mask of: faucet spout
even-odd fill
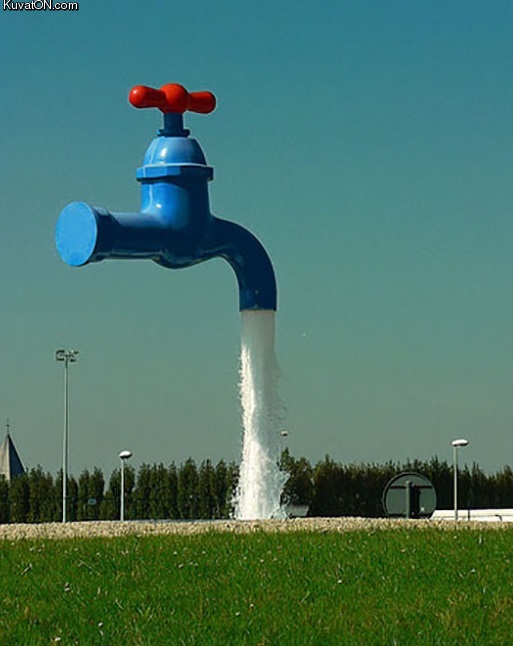
[[[233,269],[238,282],[240,310],[277,310],[277,288],[274,270],[269,256],[260,241],[249,231],[236,223],[214,217],[212,244],[216,251],[216,255],[225,259]]]
[[[82,266],[107,259],[143,259],[152,260],[165,268],[176,269],[188,267],[216,257],[224,258],[234,270],[238,285],[240,310],[277,310],[277,288],[274,270],[270,258],[262,244],[250,231],[235,223],[211,215],[204,234],[199,238],[166,226],[158,216],[150,213],[112,213],[101,207],[93,207],[81,202],[74,202],[64,208],[57,223],[56,232],[56,244],[62,259],[71,266]]]

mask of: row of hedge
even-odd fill
[[[437,494],[437,508],[452,508],[453,466],[435,457],[427,462],[414,461],[401,464],[340,464],[327,457],[313,466],[306,458],[294,458],[286,449],[281,455],[281,467],[289,476],[283,492],[283,502],[295,505],[309,505],[309,516],[355,516],[378,517],[383,516],[382,493],[388,481],[402,471],[414,471],[424,474],[433,484]],[[144,464],[136,471],[129,465],[125,470],[125,519],[228,519],[233,513],[233,502],[238,480],[237,464],[221,461],[215,465],[208,459],[198,465],[192,458],[179,465]],[[9,482],[0,477],[0,522],[44,522],[59,521],[62,517],[62,474],[53,477],[39,466]],[[67,489],[67,517],[69,521],[109,519],[118,519],[120,512],[120,471],[115,469],[107,482],[100,468],[82,471],[78,478],[69,477]],[[459,499],[461,508],[513,508],[513,471],[508,465],[495,474],[486,474],[476,464],[461,469],[459,476]]]

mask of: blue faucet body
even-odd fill
[[[241,310],[276,310],[277,302],[276,281],[271,261],[263,246],[254,235],[238,224],[215,217],[210,211],[208,184],[213,178],[213,170],[207,163],[201,147],[183,126],[183,114],[167,113],[164,117],[164,126],[150,145],[145,155],[143,164],[137,171],[137,179],[141,184],[141,211],[137,213],[115,213],[80,202],[74,202],[66,206],[61,213],[56,228],[56,246],[63,260],[71,266],[80,266],[106,259],[150,259],[167,268],[174,269],[186,267],[217,257],[226,259],[236,274],[239,290],[239,305]]]

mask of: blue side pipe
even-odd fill
[[[142,167],[137,170],[137,178],[141,185],[141,213],[115,213],[80,202],[74,202],[66,206],[61,213],[56,228],[56,246],[63,260],[71,266],[81,266],[106,259],[150,259],[167,268],[176,269],[190,266],[218,256],[227,260],[235,272],[239,289],[239,305],[241,310],[277,310],[277,292],[275,276],[271,261],[263,246],[252,233],[235,223],[215,217],[209,210],[208,182],[213,179],[213,169],[207,165],[204,155],[197,141],[189,137],[189,132],[184,129],[182,113],[165,113],[164,126],[147,150]]]

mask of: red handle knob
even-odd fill
[[[199,113],[210,113],[215,109],[216,103],[216,98],[211,92],[205,91],[189,93],[184,87],[178,84],[166,84],[159,89],[155,89],[150,87],[141,85],[133,87],[129,94],[129,100],[132,105],[137,108],[142,108],[155,107],[159,109],[164,113],[185,113],[187,110]]]

